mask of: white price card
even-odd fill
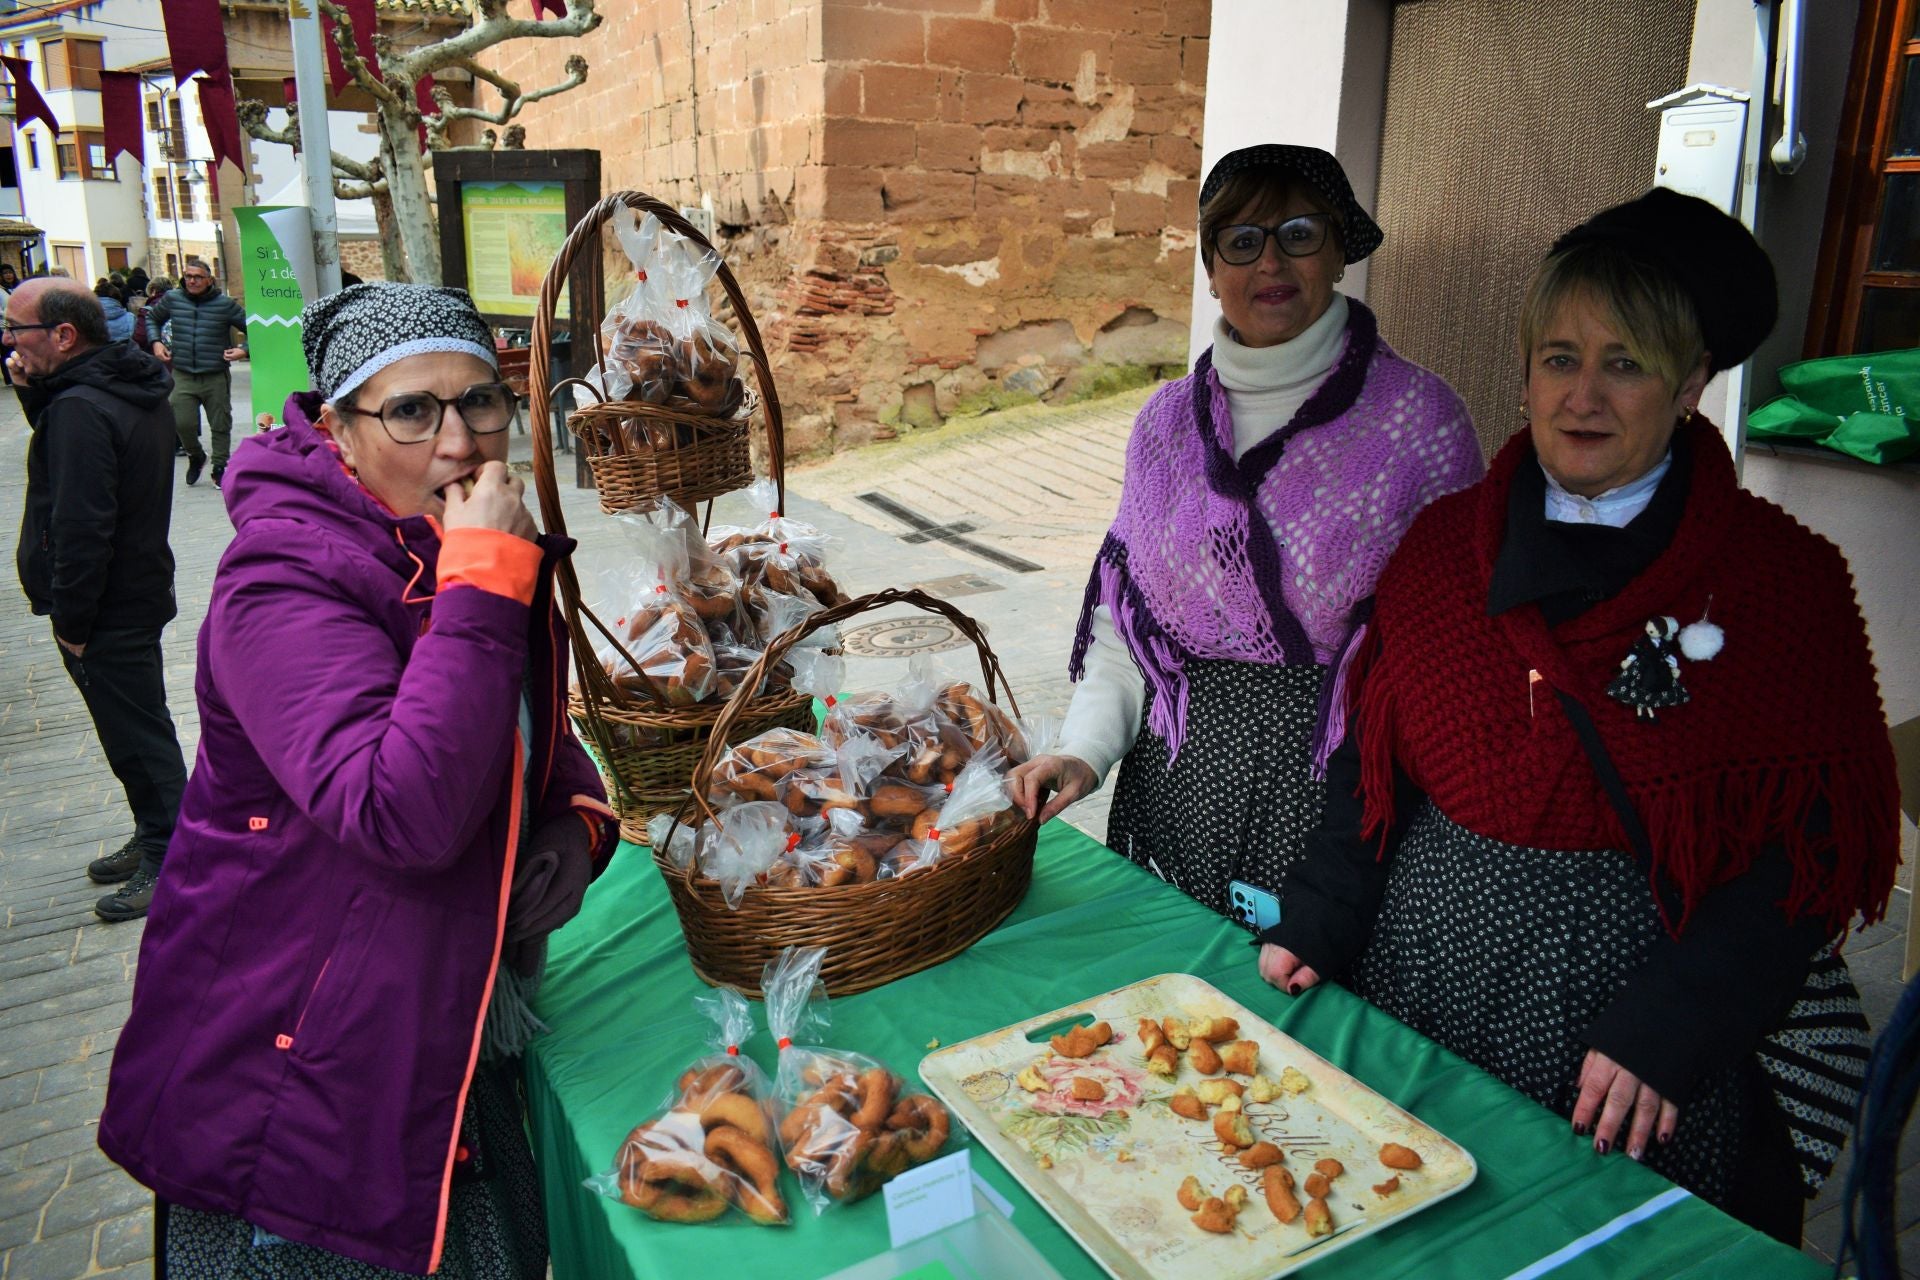
[[[974,1187],[968,1151],[964,1149],[905,1172],[888,1182],[883,1188],[892,1247],[896,1249],[972,1217],[975,1212]]]

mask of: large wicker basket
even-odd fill
[[[680,396],[664,404],[632,400],[606,401],[597,388],[577,378],[560,385],[585,388],[596,402],[568,413],[567,422],[594,477],[603,511],[614,513],[655,497],[667,496],[687,510],[752,482],[751,425],[756,416],[765,420],[772,475],[783,481],[784,424],[764,341],[736,278],[718,253],[717,278],[730,305],[759,394],[743,393],[712,409]],[[580,253],[600,253],[602,227],[622,207],[654,214],[664,226],[712,252],[711,242],[671,207],[640,192],[618,192],[596,205],[570,233],[547,276],[555,299]],[[591,335],[595,361],[605,366],[604,342],[597,326]],[[546,353],[546,337],[537,320],[532,350]],[[554,303],[543,288],[540,314],[550,322]],[[543,419],[535,405],[534,421]]]
[[[905,877],[836,887],[791,888],[749,887],[736,910],[727,907],[716,882],[673,867],[657,850],[654,855],[678,912],[694,969],[703,980],[758,997],[764,964],[790,945],[827,947],[821,975],[830,993],[843,995],[871,989],[958,955],[1002,921],[1022,899],[1030,883],[1037,827],[1023,819],[987,846]],[[986,695],[1019,713],[999,665],[977,623],[947,603],[916,590],[883,590],[823,611],[776,640],[740,685],[746,691],[807,633],[892,604],[907,604],[948,617],[978,649]],[[714,727],[692,779],[693,797],[705,817],[715,817],[705,798],[711,775],[727,748],[754,735],[747,722],[752,703],[737,696]]]
[[[663,493],[686,507],[748,484],[752,475],[745,463],[750,422],[755,411],[765,420],[771,473],[784,509],[784,446],[781,413],[763,343],[735,279],[723,262],[717,275],[733,306],[756,378],[757,394],[745,398],[748,411],[723,419],[690,415],[675,407],[616,401],[573,412],[569,419],[600,485],[603,510],[613,511]],[[714,727],[731,703],[672,707],[650,689],[632,690],[614,682],[594,655],[603,647],[619,648],[619,638],[585,605],[572,562],[562,561],[557,577],[571,638],[577,680],[570,710],[581,735],[595,747],[625,839],[644,842],[646,822],[657,813],[678,811],[686,796],[688,781]],[[671,208],[640,192],[615,192],[593,208],[573,229],[546,275],[535,316],[528,379],[533,422],[548,422],[554,391],[550,351],[556,302],[580,253],[599,251],[601,229],[619,208],[655,213],[664,225],[711,249],[704,237]],[[810,700],[785,690],[745,700],[734,712],[736,722],[756,733],[776,726],[812,727]],[[533,474],[544,526],[555,533],[566,533],[550,432],[535,431]],[[629,418],[657,420],[672,430],[689,429],[695,442],[684,448],[619,454],[622,421]]]

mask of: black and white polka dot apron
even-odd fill
[[[1229,919],[1228,887],[1236,879],[1280,895],[1286,871],[1303,855],[1305,835],[1318,824],[1324,805],[1324,784],[1310,779],[1310,754],[1325,666],[1274,665],[1225,660],[1196,660],[1187,662],[1188,698],[1184,741],[1178,757],[1169,764],[1167,744],[1145,725],[1120,765],[1109,821],[1107,845]]]
[[[1617,851],[1553,851],[1510,845],[1474,833],[1446,819],[1429,800],[1410,823],[1393,864],[1371,941],[1349,981],[1353,990],[1381,1009],[1561,1115],[1572,1116],[1586,1046],[1579,1038],[1642,964],[1663,928],[1652,896],[1631,855]],[[1843,961],[1828,947],[1816,958],[1804,992],[1780,1031],[1758,1044],[1754,1058],[1704,1078],[1683,1106],[1674,1140],[1648,1150],[1646,1164],[1708,1201],[1725,1207],[1754,1126],[1752,1108],[1775,1105],[1785,1113],[1809,1196],[1830,1169],[1838,1146],[1809,1151],[1804,1129],[1784,1103],[1772,1057],[1797,1036],[1805,1046],[1857,1047],[1863,1064],[1867,1026]],[[1843,1072],[1821,1077],[1819,1087],[1833,1093],[1824,1120],[1848,1110]],[[1814,993],[1827,1005],[1819,1030],[1799,1023]]]

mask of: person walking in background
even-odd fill
[[[212,478],[216,489],[221,485],[230,451],[232,421],[230,364],[245,357],[245,308],[220,290],[204,260],[191,257],[186,261],[181,288],[172,290],[147,310],[147,337],[154,355],[171,366],[174,380],[171,402],[176,430],[188,456],[187,485],[196,485],[209,459],[200,439],[200,413],[204,407],[211,437]],[[161,340],[162,326],[170,325],[171,341]],[[240,345],[229,345],[236,329],[241,335]]]
[[[16,269],[10,264],[0,264],[0,321],[4,321],[8,303],[14,290],[20,285]],[[13,385],[12,374],[4,358],[0,356],[0,378],[9,386]]]
[[[31,425],[25,509],[17,559],[20,580],[35,614],[50,616],[66,670],[83,696],[110,767],[125,789],[136,831],[121,849],[89,864],[89,878],[121,887],[94,908],[105,921],[129,920],[146,914],[179,810],[187,773],[165,695],[160,632],[176,613],[173,558],[168,543],[172,490],[167,371],[155,358],[109,338],[100,302],[77,282],[37,278],[14,291],[3,327],[10,369]]]
[[[94,292],[102,308],[110,340],[114,342],[125,342],[131,339],[135,325],[135,318],[122,302],[120,291],[108,280],[104,279],[96,284]]]

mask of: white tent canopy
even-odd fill
[[[352,200],[335,200],[337,235],[342,238],[375,238],[378,234],[377,224],[371,201],[367,199]],[[305,186],[297,169],[290,180],[278,190],[260,201],[261,206],[303,206],[307,203]]]

